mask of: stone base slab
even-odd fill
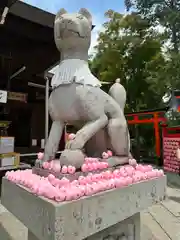
[[[88,237],[83,240],[140,240],[140,213],[137,213],[131,217],[106,229],[94,234],[94,235]],[[32,232],[28,231],[28,240],[38,240],[38,239]]]
[[[29,240],[80,240],[84,239],[89,240],[106,240],[112,240],[116,239],[121,240],[139,240],[140,228],[138,231],[139,219],[138,214],[143,210],[163,199],[166,195],[166,176],[159,178],[131,185],[121,189],[115,189],[100,193],[89,197],[85,197],[76,201],[59,203],[40,197],[34,195],[26,189],[9,181],[4,177],[2,187],[2,204],[16,217],[29,229]],[[119,230],[118,235],[114,234],[115,230],[114,229],[124,229],[122,232]],[[96,238],[101,235],[103,237]],[[113,238],[113,236],[117,236],[117,238]]]

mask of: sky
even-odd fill
[[[107,10],[112,9],[119,12],[124,13],[125,13],[125,11],[124,0],[24,0],[22,1],[42,9],[55,14],[61,8],[65,8],[66,11],[71,12],[78,12],[80,8],[86,8],[91,12],[93,19],[93,24],[96,25],[96,26],[92,32],[92,37],[90,50],[90,54],[93,53],[93,48],[96,44],[98,36],[98,32],[102,30],[102,24],[107,20],[104,18],[104,14]]]

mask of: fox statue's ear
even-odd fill
[[[64,14],[68,13],[67,12],[64,8],[61,8],[57,13],[55,19],[55,21],[61,16]]]
[[[92,22],[92,16],[90,12],[86,9],[85,8],[81,8],[79,11],[79,15],[80,14],[86,17],[91,24]]]

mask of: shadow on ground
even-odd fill
[[[169,199],[174,201],[178,203],[180,203],[180,197],[170,196],[169,195]]]
[[[180,185],[175,182],[170,183],[168,182],[167,181],[167,186],[171,188],[180,190]]]

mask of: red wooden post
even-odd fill
[[[159,126],[159,122],[158,113],[154,113],[154,123],[155,137],[155,144],[156,154],[159,158],[161,155],[161,148],[160,144],[161,146],[160,141]]]

